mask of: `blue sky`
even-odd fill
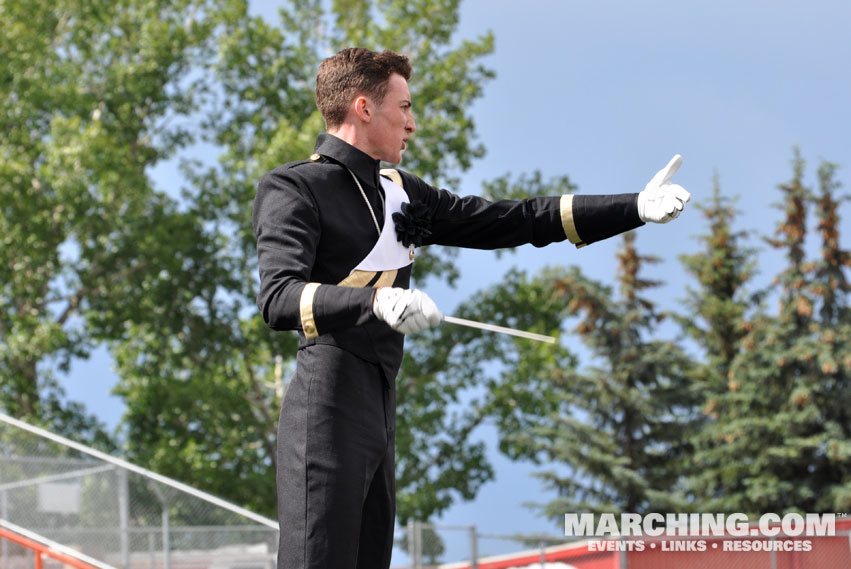
[[[807,180],[814,185],[816,165],[823,159],[839,163],[839,180],[851,185],[851,72],[851,4],[846,0],[712,0],[673,1],[665,0],[527,0],[523,2],[463,0],[458,38],[472,38],[492,29],[497,49],[485,62],[498,73],[474,108],[477,130],[489,153],[464,175],[459,193],[478,193],[481,182],[503,174],[541,170],[545,177],[567,173],[583,193],[637,192],[677,152],[685,159],[674,180],[692,192],[692,205],[706,200],[711,193],[713,173],[718,172],[723,193],[740,196],[738,228],[769,233],[781,214],[769,206],[779,198],[776,185],[791,178],[792,148],[797,145],[808,163]],[[436,285],[429,292],[446,314],[481,288],[499,281],[508,268],[517,264],[532,271],[546,264],[577,264],[591,277],[611,283],[618,239],[577,250],[567,244],[538,249],[528,246],[499,260],[487,252],[464,252],[460,257],[463,274],[455,290]],[[488,532],[554,532],[558,529],[521,506],[525,502],[546,500],[528,466],[513,464],[493,452],[497,479],[483,488],[476,502],[454,506],[439,522],[475,525]],[[699,211],[689,208],[671,224],[640,228],[637,243],[640,251],[664,259],[648,276],[667,282],[655,295],[661,307],[671,308],[685,296],[688,283],[676,256],[698,248],[694,236],[705,231]],[[107,394],[114,381],[107,353],[100,350],[90,362],[78,362],[65,382],[68,393],[112,424],[120,417],[120,400]],[[775,253],[763,252],[757,282],[764,285],[782,261]],[[274,19],[279,0],[252,0],[252,9]],[[846,229],[851,210],[842,209]],[[487,429],[479,436],[493,440]],[[850,246],[846,231],[842,245]]]
[[[710,197],[714,172],[718,173],[723,194],[739,196],[737,228],[769,233],[781,214],[769,206],[780,197],[775,185],[790,179],[793,147],[797,145],[808,162],[807,179],[814,184],[816,166],[823,158],[840,164],[839,179],[851,184],[851,74],[847,73],[851,49],[851,2],[821,0],[811,2],[746,0],[689,1],[647,0],[637,1],[589,0],[504,2],[462,1],[461,37],[471,37],[491,28],[496,36],[496,53],[486,61],[498,74],[475,109],[478,131],[489,152],[466,176],[463,191],[475,192],[480,181],[505,173],[541,170],[546,176],[567,173],[584,193],[637,192],[674,153],[682,154],[685,162],[673,179],[692,192],[692,205]],[[442,518],[448,523],[475,523],[486,531],[555,531],[552,525],[529,512],[521,503],[548,499],[528,473],[534,469],[495,457],[498,480],[484,487],[474,503],[457,505]],[[528,247],[497,262],[488,253],[464,252],[461,258],[465,270],[457,290],[435,295],[440,307],[449,307],[472,295],[485,284],[495,283],[510,265],[519,264],[532,270],[547,263],[578,264],[586,274],[611,283],[618,238],[577,251],[568,246]],[[648,225],[637,231],[639,251],[664,259],[648,276],[667,282],[655,295],[661,307],[673,308],[691,283],[682,272],[677,256],[697,250],[695,235],[706,231],[698,211],[688,207],[680,218],[667,225]],[[757,282],[765,286],[783,259],[767,251],[761,255]],[[843,209],[845,228],[851,211]],[[847,231],[841,242],[849,247]]]

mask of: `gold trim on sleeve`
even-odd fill
[[[573,213],[573,200],[574,196],[571,194],[561,195],[560,204],[560,214],[563,228],[565,235],[570,242],[581,246],[582,240],[579,236],[575,225]]]
[[[396,169],[382,169],[379,171],[380,175],[388,178],[399,186],[404,188],[402,178],[400,174]]]
[[[313,306],[315,294],[320,285],[319,283],[307,283],[303,289],[300,298],[300,315],[303,330],[306,338],[316,338],[319,334],[315,323]]]

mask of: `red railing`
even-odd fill
[[[528,566],[542,561],[566,563],[580,569],[615,569],[628,566],[632,569],[687,567],[694,569],[724,569],[737,566],[776,567],[780,569],[851,568],[851,518],[841,515],[835,522],[835,536],[779,538],[788,541],[800,541],[805,539],[811,542],[811,551],[782,550],[772,553],[768,551],[747,551],[725,550],[722,541],[738,539],[728,536],[706,539],[710,547],[705,551],[664,551],[662,547],[646,549],[642,551],[592,550],[587,541],[547,548],[543,555],[537,550],[478,559],[478,569],[503,569]],[[472,569],[467,561],[448,565],[452,569]],[[662,538],[650,538],[646,542],[662,541]],[[715,549],[713,543],[721,544]]]
[[[55,550],[52,546],[44,544],[19,534],[1,526],[0,529],[0,539],[5,539],[13,543],[33,551],[35,555],[35,560],[34,569],[43,569],[43,555],[57,560],[66,565],[79,569],[99,569],[98,566],[88,563],[70,555]]]

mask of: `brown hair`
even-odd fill
[[[320,63],[316,81],[316,89],[317,105],[326,123],[326,128],[331,129],[337,128],[343,123],[350,104],[357,96],[364,95],[370,98],[377,105],[381,105],[387,90],[387,83],[392,73],[397,73],[409,81],[411,74],[411,66],[407,57],[388,50],[380,53],[364,48],[346,48]]]

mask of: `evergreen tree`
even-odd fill
[[[706,412],[711,414],[716,403],[713,397],[726,391],[729,370],[733,360],[740,350],[741,339],[746,333],[744,319],[752,304],[752,299],[747,296],[746,284],[752,279],[755,269],[755,249],[744,247],[743,242],[748,236],[747,232],[733,230],[736,213],[732,200],[723,196],[716,175],[710,202],[707,206],[695,205],[708,223],[708,233],[699,237],[704,249],[697,253],[679,257],[687,272],[697,280],[699,288],[686,287],[687,295],[683,301],[688,314],[674,316],[686,333],[701,348],[704,365],[696,367],[696,379],[706,388],[708,398]]]
[[[574,317],[580,318],[575,329],[589,353],[589,365],[577,372],[575,356],[563,351],[557,360],[551,353],[535,362],[536,374],[526,377],[516,366],[505,371],[503,380],[491,403],[502,435],[501,448],[511,456],[564,467],[539,473],[546,486],[555,490],[557,497],[545,506],[545,513],[557,520],[566,512],[670,511],[683,507],[681,472],[689,452],[688,440],[697,418],[698,400],[687,379],[693,364],[675,342],[651,339],[663,317],[643,294],[659,284],[639,277],[642,266],[656,260],[639,254],[634,245],[635,233],[627,233],[618,256],[620,297],[613,297],[611,289],[587,278],[577,269],[554,269],[542,274],[541,281],[546,283],[559,325]],[[521,389],[525,377],[536,378],[536,383]]]
[[[716,409],[717,421],[708,426],[699,460],[701,471],[698,487],[707,508],[754,513],[796,511],[833,511],[847,509],[849,502],[849,428],[848,407],[851,386],[849,382],[848,289],[844,271],[848,265],[848,253],[839,247],[839,223],[833,166],[824,164],[820,170],[821,195],[817,197],[803,184],[804,162],[796,152],[791,182],[781,185],[784,216],[769,244],[786,252],[787,267],[774,280],[780,286],[778,314],[770,315],[763,310],[747,320],[739,351],[730,364],[727,392],[720,397]],[[807,207],[815,202],[822,236],[822,260],[807,263],[805,246]]]
[[[815,483],[813,502],[819,510],[844,512],[851,509],[851,287],[847,275],[851,262],[851,252],[840,247],[840,219],[838,211],[839,204],[849,198],[836,196],[840,185],[835,179],[836,165],[824,161],[818,169],[819,193],[814,199],[821,244],[821,258],[809,266],[811,280],[808,286],[815,304],[818,316],[816,325],[811,327],[811,332],[817,339],[818,351],[815,357],[818,383],[812,390],[813,405],[818,409],[821,417],[820,447],[816,452],[816,467],[819,471]],[[810,397],[804,390],[797,398]]]
[[[694,453],[692,464],[683,473],[689,478],[689,497],[700,505],[714,492],[717,472],[704,467],[713,459],[704,455],[707,448],[713,448],[713,437],[717,436],[717,424],[721,402],[727,392],[731,365],[742,349],[742,341],[750,326],[745,319],[755,307],[745,287],[753,275],[755,264],[755,250],[742,245],[748,233],[732,229],[736,213],[731,200],[722,195],[716,174],[713,184],[713,193],[707,206],[697,206],[708,223],[708,233],[699,237],[704,249],[694,254],[679,257],[687,272],[697,280],[698,288],[687,287],[687,295],[683,303],[688,313],[674,316],[687,336],[695,342],[699,350],[693,370],[694,387],[699,390],[703,401],[703,424],[693,438]]]

